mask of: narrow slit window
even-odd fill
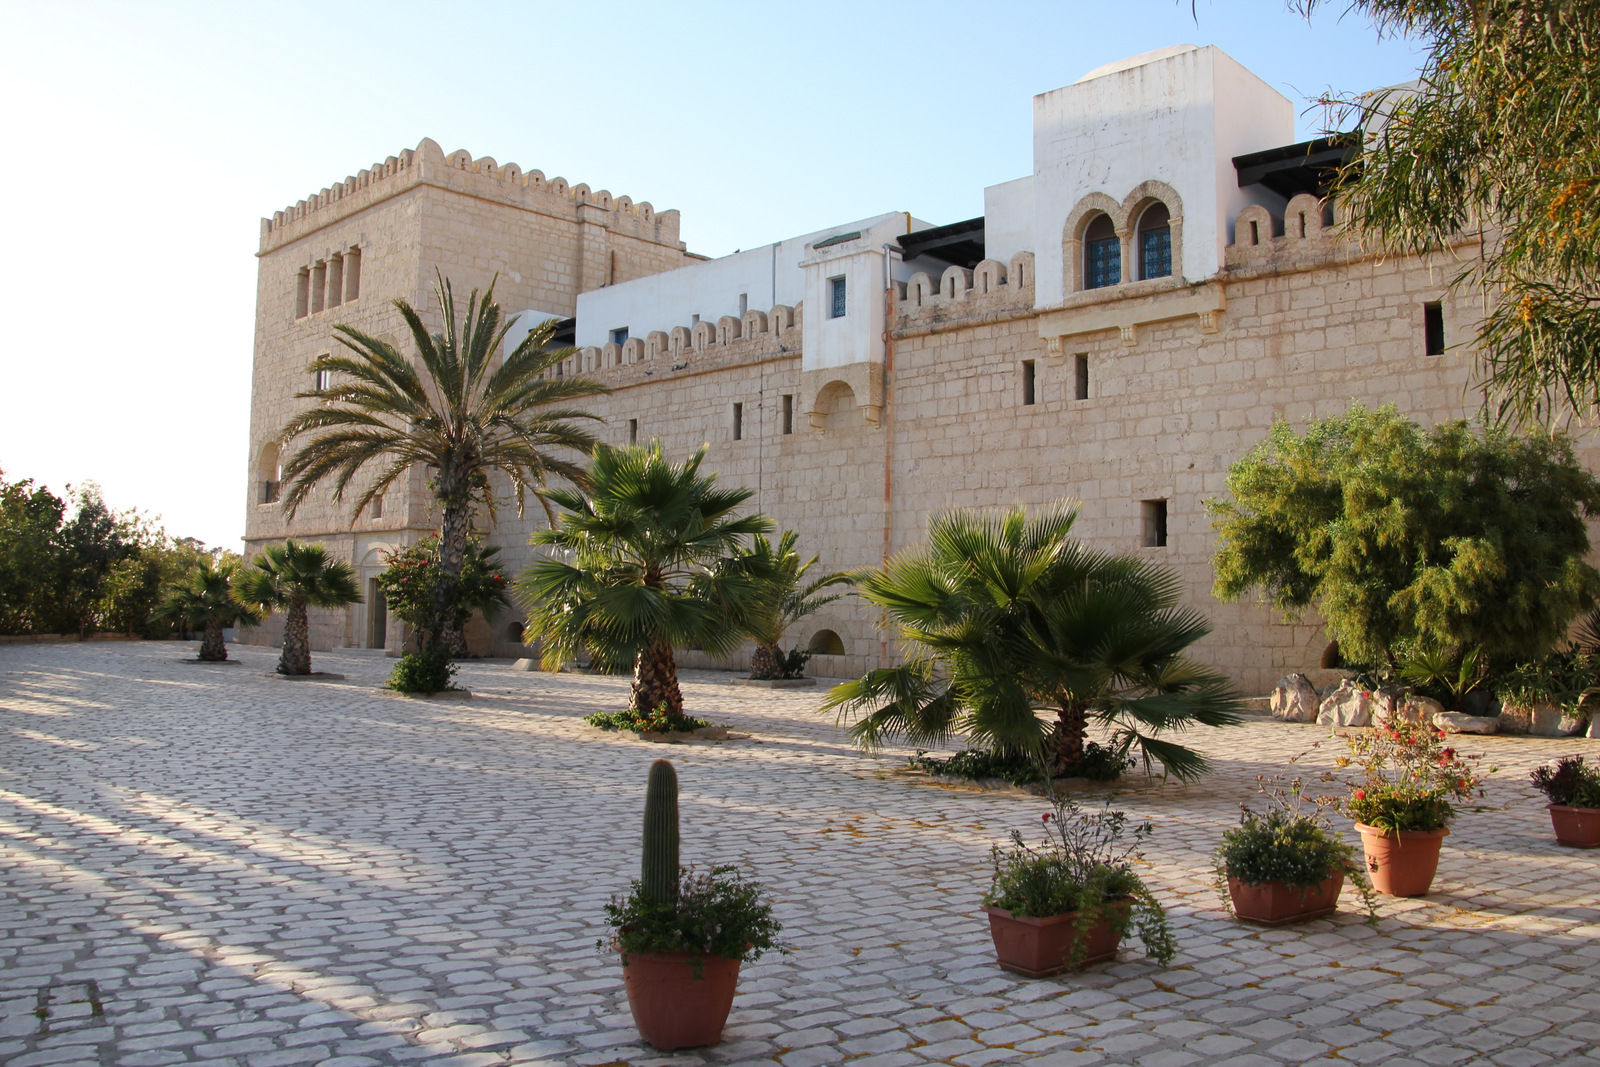
[[[793,420],[794,398],[792,394],[783,394],[782,399],[782,433],[788,435],[793,433]]]
[[[743,436],[743,409],[744,405],[741,403],[734,403],[732,413],[732,438],[736,441],[741,440]]]
[[[324,369],[314,371],[313,378],[313,386],[315,391],[322,392],[327,390],[331,385],[331,371]]]
[[[1168,500],[1163,498],[1141,501],[1142,519],[1142,542],[1144,547],[1166,547],[1168,543]]]
[[[840,318],[845,316],[847,311],[847,292],[846,277],[839,276],[828,279],[829,301],[829,318]]]
[[[1027,407],[1036,404],[1036,362],[1032,360],[1023,360],[1021,364],[1022,378],[1022,404]]]
[[[1075,355],[1074,361],[1075,367],[1075,399],[1084,400],[1089,399],[1089,358],[1087,353],[1080,353]]]
[[[1424,316],[1425,354],[1431,356],[1443,355],[1445,351],[1445,339],[1442,306],[1441,302],[1428,302],[1423,305]]]
[[[628,420],[628,444],[636,444],[638,439],[638,419],[634,418]]]
[[[373,519],[379,519],[383,517],[384,503],[384,498],[381,494],[374,497],[370,506],[370,517]]]

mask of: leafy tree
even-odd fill
[[[1558,403],[1590,416],[1600,413],[1600,170],[1600,24],[1593,0],[1354,0],[1348,7],[1371,16],[1381,33],[1419,38],[1429,47],[1415,91],[1405,88],[1376,101],[1355,97],[1341,101],[1369,122],[1374,111],[1384,118],[1337,192],[1357,228],[1387,249],[1416,252],[1443,246],[1464,234],[1482,238],[1482,251],[1464,257],[1453,285],[1482,294],[1490,309],[1479,332],[1479,350],[1502,411],[1529,420],[1556,415]],[[1308,15],[1322,0],[1293,0]]]
[[[55,617],[53,605],[53,581],[56,571],[56,536],[66,511],[65,503],[45,488],[29,480],[6,483],[0,471],[0,634],[29,634],[45,632],[47,621]]]
[[[348,563],[330,558],[324,545],[299,543],[291,539],[280,545],[267,545],[234,579],[236,598],[263,616],[281,608],[286,613],[278,673],[289,675],[310,675],[311,666],[307,607],[339,607],[361,601],[354,575]]]
[[[182,581],[169,588],[166,596],[156,610],[156,617],[188,627],[201,627],[204,632],[198,656],[201,661],[220,662],[228,659],[223,629],[244,622],[254,623],[261,619],[259,611],[235,599],[232,587],[240,565],[235,557],[213,565],[209,559],[200,561]]]
[[[1083,765],[1087,727],[1094,721],[1111,729],[1116,754],[1137,750],[1147,769],[1157,760],[1174,776],[1189,780],[1208,769],[1203,757],[1163,736],[1195,725],[1235,725],[1240,702],[1222,676],[1184,657],[1185,650],[1210,630],[1203,616],[1180,605],[1182,583],[1175,573],[1138,558],[1095,553],[1070,536],[1078,508],[1056,503],[1029,517],[1021,507],[1002,512],[951,511],[931,520],[927,543],[858,578],[859,594],[883,608],[914,650],[907,662],[834,687],[823,705],[845,720],[860,714],[850,734],[868,748],[896,736],[918,745],[941,743],[957,730],[992,751],[1038,755],[1053,775],[1077,773]]]
[[[137,556],[143,546],[137,513],[119,515],[109,510],[96,483],[88,482],[73,494],[75,509],[72,518],[60,526],[55,539],[55,566],[52,619],[47,624],[50,632],[88,634],[97,630],[107,581],[118,564]],[[153,591],[146,605],[146,614],[154,599]]]
[[[730,605],[730,615],[736,625],[757,643],[751,665],[751,679],[772,679],[785,677],[785,658],[779,646],[788,626],[848,594],[843,592],[825,593],[826,589],[851,584],[851,575],[833,571],[808,580],[807,576],[819,557],[803,561],[796,549],[797,535],[793,530],[784,530],[775,547],[765,535],[756,534],[748,547],[741,547],[718,565],[723,578],[740,582],[749,588],[737,606]]]
[[[341,502],[353,478],[370,463],[380,468],[352,507],[352,519],[416,464],[428,470],[433,498],[441,510],[440,573],[428,622],[421,627],[435,647],[442,647],[452,617],[474,509],[482,503],[493,520],[496,508],[489,475],[498,471],[510,481],[519,515],[528,490],[543,486],[550,475],[579,479],[583,469],[557,454],[561,449],[588,454],[595,440],[573,421],[596,418],[591,413],[559,405],[608,391],[590,379],[546,377],[548,371],[574,350],[550,348],[555,322],[538,325],[496,366],[511,324],[502,322],[492,283],[482,297],[473,289],[464,320],[458,320],[450,283],[439,276],[435,290],[445,325],[443,332],[430,333],[418,312],[403,300],[393,301],[411,334],[421,372],[392,345],[344,324],[334,327],[346,352],[317,358],[310,367],[312,373],[330,372],[331,385],[296,396],[318,402],[290,420],[279,435],[286,443],[303,442],[284,466],[284,510],[291,519],[316,484],[332,479],[334,501]]]
[[[1229,469],[1230,498],[1206,502],[1219,536],[1215,588],[1218,598],[1237,599],[1256,589],[1291,615],[1315,604],[1347,661],[1394,666],[1412,650],[1482,652],[1491,667],[1541,656],[1600,595],[1600,573],[1585,560],[1590,545],[1583,519],[1600,513],[1600,481],[1579,465],[1566,437],[1542,434],[1520,437],[1491,429],[1477,434],[1459,420],[1425,430],[1388,407],[1373,411],[1357,405],[1340,417],[1312,421],[1301,436],[1280,420],[1265,439]]]
[[[398,618],[418,628],[423,646],[431,644],[423,628],[432,620],[434,598],[441,571],[438,538],[430,536],[386,557],[386,568],[377,578],[388,608]],[[501,570],[498,546],[485,547],[478,537],[469,538],[464,554],[453,612],[448,622],[454,638],[460,638],[462,629],[474,610],[481,610],[490,620],[502,609],[509,606],[508,583]]]
[[[679,465],[664,457],[659,440],[647,446],[596,447],[588,478],[589,489],[545,489],[542,495],[564,511],[555,527],[535,532],[530,543],[555,550],[556,555],[536,561],[517,581],[518,597],[528,613],[528,632],[542,640],[543,665],[552,671],[587,647],[598,664],[616,670],[631,662],[634,674],[629,706],[642,716],[665,706],[674,719],[684,715],[674,656],[676,646],[697,644],[716,655],[732,652],[744,635],[729,618],[728,605],[738,603],[738,591],[729,584],[719,589],[712,577],[718,561],[736,551],[743,537],[770,531],[772,524],[763,516],[733,514],[752,494],[749,490],[718,488],[715,474],[700,474],[706,447]]]

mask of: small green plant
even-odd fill
[[[1419,694],[1438,700],[1448,710],[1462,710],[1467,696],[1488,681],[1487,667],[1478,649],[1470,649],[1458,654],[1455,650],[1417,647],[1399,656],[1399,674],[1401,679]]]
[[[403,655],[397,661],[386,687],[402,693],[432,694],[453,688],[452,680],[457,668],[446,652],[440,649],[431,649]]]
[[[1580,714],[1586,702],[1600,692],[1600,657],[1573,644],[1567,648],[1552,651],[1541,659],[1519,663],[1505,674],[1497,688],[1502,701],[1524,707],[1553,705],[1572,715]]]
[[[908,759],[908,766],[931,774],[968,780],[1000,779],[1018,787],[1044,781],[1044,773],[1037,758],[1022,754],[1012,754],[975,749],[964,749],[948,757],[932,757],[921,751]],[[1082,761],[1078,768],[1081,776],[1093,781],[1114,781],[1137,765],[1134,759],[1112,747],[1090,741],[1085,744]]]
[[[1564,807],[1600,809],[1600,767],[1585,764],[1582,756],[1570,756],[1559,759],[1554,767],[1542,766],[1531,772],[1531,781],[1535,788],[1543,794],[1551,804]]]
[[[1251,886],[1273,881],[1302,889],[1315,888],[1336,871],[1341,871],[1357,887],[1371,922],[1376,922],[1376,901],[1371,882],[1355,850],[1335,833],[1327,823],[1324,808],[1335,804],[1332,798],[1307,799],[1302,777],[1257,776],[1258,791],[1266,800],[1266,810],[1259,814],[1242,803],[1240,824],[1227,830],[1213,856],[1214,883],[1231,914],[1234,905],[1227,884],[1230,877]]]
[[[690,716],[673,714],[669,705],[661,703],[652,711],[642,713],[631,707],[615,712],[597,712],[584,717],[584,722],[607,731],[629,731],[637,733],[667,733],[690,732],[710,726],[708,722]]]
[[[679,867],[678,786],[676,773],[670,761],[658,760],[651,767],[647,785],[640,879],[633,881],[626,899],[614,899],[604,907],[607,921],[614,931],[609,943],[627,961],[628,954],[683,952],[696,957],[715,956],[749,962],[771,948],[783,951],[776,940],[781,928],[759,883],[745,879],[733,865],[719,865],[702,874]]]
[[[1042,815],[1044,842],[1039,848],[1028,845],[1019,831],[1012,830],[1010,848],[992,847],[992,885],[983,899],[985,905],[1008,910],[1013,916],[1042,918],[1076,911],[1080,918],[1067,962],[1073,966],[1083,957],[1088,930],[1104,918],[1111,921],[1123,936],[1135,927],[1148,955],[1162,964],[1170,963],[1176,948],[1164,910],[1132,868],[1141,857],[1139,845],[1153,830],[1148,822],[1129,829],[1125,812],[1105,808],[1095,811],[1082,809],[1071,799],[1058,794],[1052,798],[1052,810]]]
[[[1463,756],[1446,743],[1446,733],[1418,723],[1398,719],[1348,737],[1351,756],[1338,758],[1339,767],[1356,767],[1361,774],[1350,782],[1351,792],[1341,805],[1344,812],[1359,822],[1386,832],[1445,829],[1455,813],[1451,799],[1463,800],[1483,795],[1476,766],[1479,756]]]

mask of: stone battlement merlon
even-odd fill
[[[539,213],[577,219],[585,208],[603,211],[603,224],[613,232],[680,249],[678,211],[657,212],[650,203],[591,189],[586,183],[572,185],[563,177],[548,178],[539,170],[525,172],[516,163],[499,164],[491,157],[474,158],[464,149],[446,155],[432,139],[424,138],[415,149],[407,149],[262,220],[259,255],[266,253],[422,184],[497,201]]]

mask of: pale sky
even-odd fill
[[[1216,44],[1301,107],[1300,136],[1324,132],[1310,100],[1329,89],[1357,91],[1409,80],[1420,60],[1414,44],[1379,41],[1369,22],[1330,6],[1310,24],[1272,0],[1146,0],[997,3],[912,2],[588,3],[150,2],[0,1],[0,98],[4,98],[0,299],[11,334],[0,355],[0,470],[7,481],[30,477],[61,493],[68,483],[99,482],[110,507],[158,513],[169,533],[237,549],[243,532],[250,456],[247,438],[259,219],[430,136],[447,152],[460,148],[682,212],[681,236],[691,251],[716,256],[883,212],[904,210],[938,225],[982,214],[984,187],[1031,173],[1031,96],[1065,85],[1102,64],[1176,43]]]

